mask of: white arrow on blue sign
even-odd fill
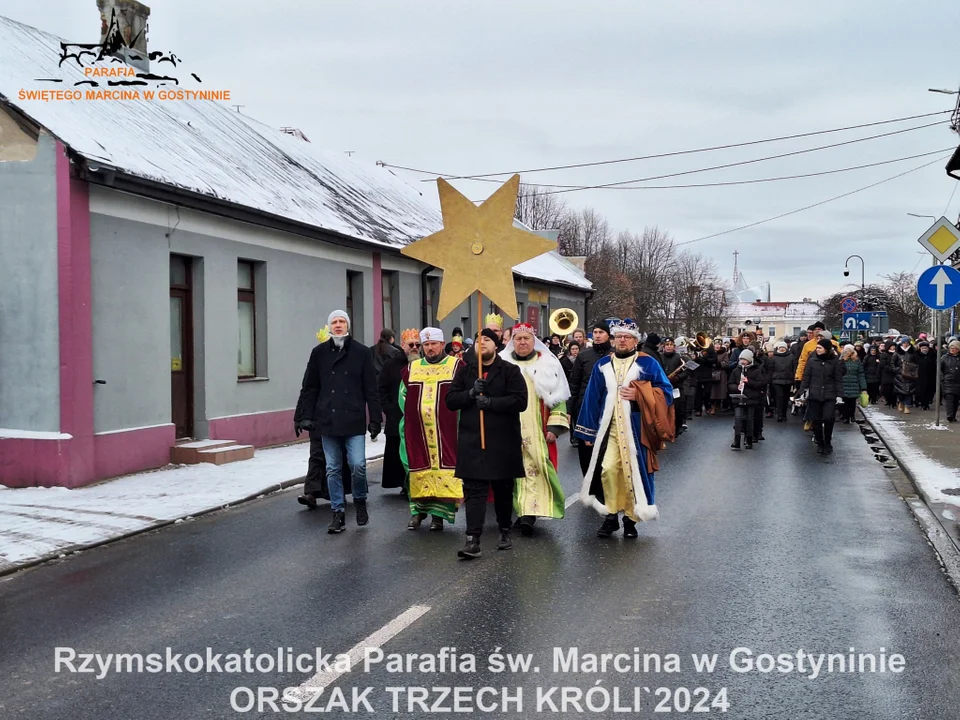
[[[960,303],[960,272],[948,265],[936,265],[923,272],[917,281],[917,294],[922,303],[934,310],[944,310]]]
[[[847,313],[843,314],[843,330],[870,330],[872,323],[872,312],[861,312],[859,313]]]

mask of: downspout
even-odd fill
[[[585,293],[584,304],[584,311],[583,326],[589,335],[589,330],[586,325],[590,322],[590,315],[589,311],[590,305],[590,300],[595,292],[592,291]]]
[[[421,297],[421,328],[429,326],[428,305],[428,297],[427,274],[436,269],[435,266],[429,265],[420,273]]]

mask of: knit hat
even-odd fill
[[[960,340],[952,340],[949,344],[948,348],[953,349],[951,348],[956,348],[960,349]]]
[[[484,328],[481,332],[481,336],[486,337],[492,340],[496,346],[500,347],[500,339],[492,329],[488,328]]]
[[[921,341],[917,343],[917,348],[927,347],[928,348],[930,347],[930,343],[926,340],[921,340]]]
[[[600,329],[609,334],[610,332],[610,327],[608,322],[604,320],[600,320],[593,324],[592,330]]]
[[[645,343],[649,345],[653,346],[660,345],[661,339],[659,335],[655,333],[649,333],[646,337]]]
[[[828,341],[832,339],[832,334],[831,332],[824,329],[821,329],[819,333],[820,338],[828,340]]]
[[[788,347],[787,343],[783,341],[778,341],[775,346],[775,350],[779,350],[781,349],[785,350],[789,348]]]
[[[739,360],[748,360],[751,364],[754,360],[754,355],[752,351],[748,349],[742,350],[739,356]]]
[[[349,329],[351,326],[351,322],[349,317],[345,311],[341,310],[335,310],[329,314],[327,324],[332,325],[334,319],[338,318],[342,318],[346,320]]]
[[[832,352],[833,348],[833,344],[830,340],[826,338],[822,338],[822,339],[818,341],[818,345],[824,348],[828,353]]]

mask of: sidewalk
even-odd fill
[[[0,485],[0,575],[84,549],[187,519],[303,482],[307,470],[309,443],[300,443],[257,451],[253,459],[224,465],[170,465],[161,469],[122,477],[78,489],[54,488],[10,488]],[[375,443],[366,437],[366,458],[382,458],[386,439],[382,434]]]
[[[939,428],[935,425],[935,411],[913,410],[908,416],[886,406],[874,405],[862,410],[865,418],[916,487],[920,495],[960,550],[960,423],[946,423],[944,409],[941,407],[941,424]]]

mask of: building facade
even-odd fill
[[[434,321],[440,274],[400,254],[404,245],[441,228],[441,216],[409,185],[385,169],[322,153],[306,140],[258,124],[214,103],[17,103],[15,93],[41,71],[53,76],[58,70],[59,39],[0,17],[0,342],[0,485],[77,487],[105,478],[166,465],[179,438],[220,439],[261,447],[294,441],[292,417],[306,362],[331,309],[348,311],[356,339],[371,346],[384,326],[399,331]],[[534,302],[541,317],[560,305],[583,310],[591,287],[582,274],[552,252],[516,268],[517,298],[527,312]],[[449,332],[458,324],[468,335],[477,324],[475,298],[440,324]]]
[[[755,332],[767,339],[790,337],[795,338],[812,324],[822,319],[822,313],[817,302],[759,302],[734,304],[728,309],[726,335],[730,337],[734,337],[745,331]]]

